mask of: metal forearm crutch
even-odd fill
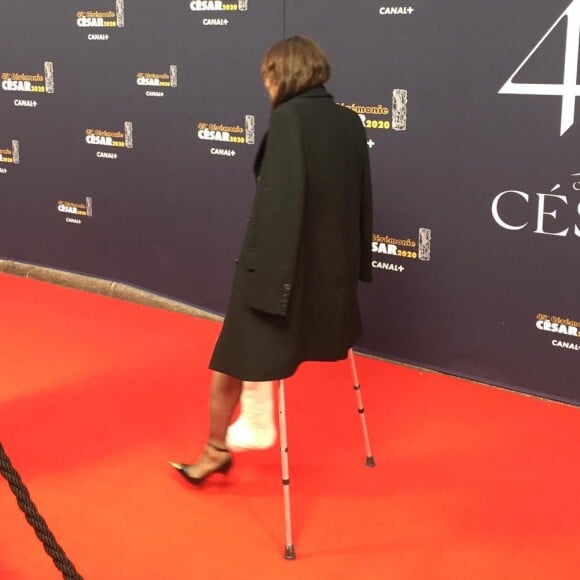
[[[353,350],[349,348],[349,357],[353,379],[353,387],[355,391],[357,399],[357,406],[359,415],[360,415],[366,454],[365,465],[368,467],[375,467],[375,461],[371,449],[365,415],[365,411],[362,398],[361,387],[358,377]]]
[[[292,538],[292,531],[290,497],[290,484],[287,435],[285,402],[284,381],[280,379],[279,384],[278,406],[279,404],[279,426],[283,489],[284,503],[285,531],[285,547],[284,558],[291,560],[296,558],[295,550]],[[360,385],[353,353],[351,348],[348,353],[352,372],[354,388],[356,393],[357,398],[358,412],[361,419],[366,456],[365,465],[369,467],[375,467],[375,461],[371,449],[365,417]]]
[[[292,537],[291,509],[290,502],[290,485],[287,438],[286,421],[285,403],[284,380],[279,380],[279,394],[278,398],[279,412],[279,426],[280,442],[284,506],[285,530],[285,547],[284,558],[291,560],[296,558]]]

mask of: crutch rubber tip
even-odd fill
[[[375,461],[373,456],[367,456],[365,462],[365,466],[370,467],[375,467]]]
[[[288,560],[292,560],[296,559],[296,555],[294,547],[294,545],[289,545],[285,547],[285,549],[284,558]]]

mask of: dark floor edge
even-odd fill
[[[565,406],[580,407],[580,401],[563,397],[558,397],[557,395],[516,386],[510,384],[499,382],[492,382],[481,377],[455,370],[453,371],[439,367],[435,365],[421,366],[419,362],[406,359],[403,357],[392,356],[388,358],[364,349],[357,349],[357,352],[368,357],[401,365],[424,372],[440,374],[466,380],[488,388],[511,392],[517,395],[528,397]]]
[[[138,304],[190,315],[216,321],[223,321],[223,316],[205,309],[135,286],[125,283],[43,266],[22,262],[0,259],[0,272],[85,291]]]

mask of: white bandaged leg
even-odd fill
[[[234,451],[257,450],[272,447],[276,439],[276,430],[273,417],[273,382],[244,382],[240,400],[241,411],[238,418],[228,429],[226,441],[227,447]]]

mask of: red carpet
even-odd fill
[[[286,383],[296,561],[283,560],[283,511],[278,449],[235,456],[236,467],[225,477],[217,476],[201,490],[187,485],[167,466],[167,460],[190,460],[204,442],[207,425],[208,360],[219,324],[0,274],[1,336],[0,439],[57,539],[86,580],[277,579],[490,579],[577,579],[580,573],[580,409],[366,358],[357,357],[376,469],[364,468],[364,451],[348,363],[306,364]],[[45,580],[62,578],[18,508],[7,483],[0,478],[0,580]]]

